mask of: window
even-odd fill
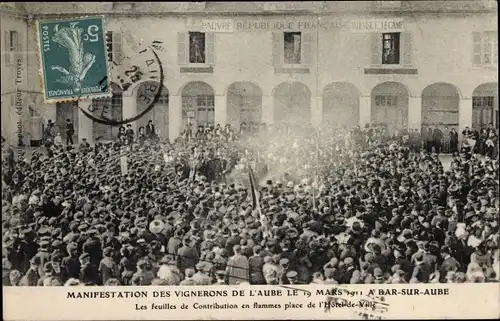
[[[177,46],[178,62],[179,65],[191,65],[194,69],[199,68],[204,69],[208,66],[212,66],[216,64],[215,42],[216,40],[215,33],[211,32],[204,33],[194,31],[196,32],[178,32],[178,42]]]
[[[210,95],[199,95],[195,97],[197,101],[198,110],[206,110],[206,108],[213,108],[214,106],[214,96]]]
[[[473,98],[473,125],[472,123],[473,128],[481,128],[486,125],[493,122],[493,118],[494,114],[493,115],[494,96],[477,96]]]
[[[284,32],[284,60],[285,64],[301,64],[301,32]]]
[[[108,62],[112,62],[117,65],[121,64],[122,58],[122,47],[121,34],[117,32],[110,31],[106,31],[106,40],[107,52]]]
[[[205,33],[199,32],[189,32],[189,63],[205,63],[206,59],[205,52]]]
[[[492,65],[498,63],[498,48],[497,31],[487,31],[485,32],[473,32],[473,64],[478,65]]]
[[[396,96],[392,96],[378,95],[376,96],[375,97],[375,105],[378,107],[397,107],[397,101],[398,97]]]
[[[400,33],[382,33],[382,64],[400,64]]]
[[[484,33],[483,42],[483,48],[484,50],[482,55],[483,57],[482,62],[485,64],[497,64],[498,62],[498,49],[497,32],[486,32]]]
[[[10,30],[12,31],[5,31],[4,34],[5,39],[4,48],[4,60],[6,65],[10,65],[14,63],[15,55],[15,54],[19,52],[19,44],[18,40],[19,40],[18,32],[14,30]]]

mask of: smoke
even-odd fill
[[[319,128],[314,128],[310,123],[302,121],[299,115],[296,119],[283,123],[274,124],[263,130],[258,134],[244,138],[240,141],[241,147],[246,151],[243,162],[249,162],[256,172],[261,185],[268,180],[285,182],[290,181],[298,182],[304,178],[309,181],[314,180],[326,170],[332,171],[331,165],[336,163],[334,159],[347,149],[352,150],[350,140],[345,129],[336,128],[328,124]],[[267,173],[263,170],[267,166]],[[331,166],[324,166],[326,164]]]

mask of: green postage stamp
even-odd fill
[[[42,84],[44,91],[44,98],[46,102],[57,102],[89,98],[108,96],[110,92],[104,23],[103,16],[70,19],[39,21],[37,25],[41,70]]]

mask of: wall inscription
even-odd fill
[[[291,31],[340,31],[362,33],[379,32],[401,32],[405,30],[404,25],[404,19],[400,18],[380,19],[361,19],[353,20],[331,19],[320,19],[314,19],[302,20],[294,19],[272,20],[268,19],[264,20],[246,20],[226,19],[218,20],[214,19],[208,20],[202,20],[200,28],[201,32],[220,32],[224,33],[239,32],[268,32]]]

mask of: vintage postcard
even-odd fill
[[[483,319],[500,317],[500,203],[499,191],[498,8],[496,0],[424,1],[140,2],[1,2],[0,7],[2,186],[3,320],[186,320]]]

